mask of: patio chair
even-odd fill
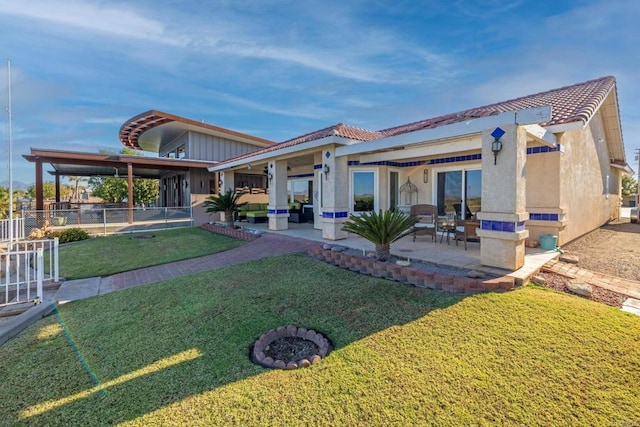
[[[417,235],[431,235],[435,244],[436,242],[436,229],[437,207],[432,205],[421,204],[411,206],[410,210],[410,214],[416,217],[417,221],[413,228],[413,239],[414,243]]]
[[[465,220],[456,220],[455,237],[456,245],[458,245],[458,241],[461,240],[464,242],[464,249],[467,250],[467,241],[480,242],[479,235],[478,237],[476,231],[480,226],[479,221]]]

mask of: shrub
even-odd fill
[[[380,261],[387,261],[390,257],[390,245],[394,242],[408,233],[416,221],[416,217],[405,215],[402,211],[396,210],[388,210],[377,213],[374,211],[364,213],[360,216],[351,215],[348,222],[344,223],[343,230],[353,233],[362,237],[375,244],[376,252],[376,258]]]
[[[59,243],[66,243],[83,240],[87,239],[91,236],[84,230],[80,228],[69,228],[59,233]]]

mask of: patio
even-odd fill
[[[523,284],[547,262],[558,257],[559,253],[555,251],[548,251],[538,248],[526,248],[525,263],[523,267],[512,272],[497,268],[484,266],[480,262],[480,244],[475,242],[468,242],[466,252],[461,241],[456,245],[452,237],[448,245],[445,236],[440,244],[441,235],[439,233],[435,245],[430,236],[419,236],[414,243],[411,233],[395,242],[391,246],[392,255],[402,258],[406,258],[470,270],[475,270],[497,275],[507,275],[515,278],[517,284]],[[268,229],[268,223],[250,224],[243,222],[237,222],[241,227],[259,230],[263,232],[274,233],[336,245],[340,245],[354,249],[366,251],[374,250],[374,245],[363,238],[352,234],[346,239],[335,241],[322,239],[322,230],[313,229],[313,223],[289,223],[287,230],[274,231]]]

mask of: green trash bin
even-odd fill
[[[554,250],[557,246],[557,236],[553,235],[546,234],[544,235],[540,235],[540,247],[545,250]]]

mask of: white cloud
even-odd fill
[[[0,3],[0,14],[26,19],[32,19],[46,22],[73,29],[80,29],[93,33],[101,33],[113,36],[158,42],[165,44],[177,46],[183,46],[185,41],[175,35],[168,34],[165,25],[159,21],[147,18],[132,10],[122,7],[113,7],[98,3],[93,3],[74,0],[69,1],[39,0],[32,0],[28,1],[14,1]]]

